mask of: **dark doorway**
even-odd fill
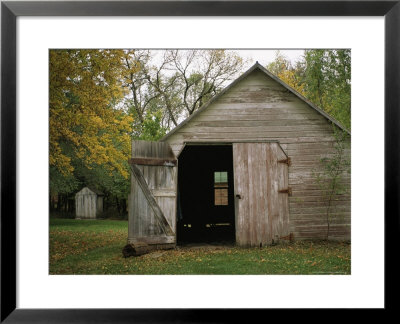
[[[232,146],[228,145],[187,145],[181,153],[178,160],[178,210],[177,214],[178,226],[177,239],[179,244],[197,242],[224,242],[231,243],[235,241],[235,231],[233,173],[233,165]]]

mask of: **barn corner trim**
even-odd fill
[[[257,69],[261,71],[278,83],[284,87],[305,103],[324,117],[329,121],[351,136],[350,131],[344,127],[341,123],[328,114],[320,108],[311,102],[291,87],[270,72],[257,61],[256,63],[230,84],[226,87],[218,94],[213,97],[196,111],[188,117],[168,133],[159,140],[164,141],[185,125],[192,119],[203,111],[207,109],[211,104],[225,94],[229,90],[245,78],[251,73]]]

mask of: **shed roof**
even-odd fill
[[[102,196],[105,194],[99,190],[96,189],[92,187],[88,187],[89,189],[98,195]]]
[[[271,78],[275,81],[283,86],[292,93],[307,104],[309,106],[335,125],[350,135],[350,131],[345,128],[342,124],[324,111],[320,108],[311,102],[291,87],[270,72],[260,64],[257,61],[256,63],[224,89],[220,93],[216,95],[203,105],[196,111],[168,133],[161,139],[161,142],[165,140],[174,133],[185,125],[193,118],[209,107],[211,104],[222,96],[230,89],[237,84],[251,73],[257,69],[261,71]]]
[[[77,194],[81,193],[83,190],[87,189],[91,191],[97,195],[100,196],[104,196],[104,193],[94,188],[86,186],[87,187],[83,187]]]

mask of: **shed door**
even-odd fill
[[[233,143],[233,150],[234,179],[235,197],[235,211],[236,233],[236,241],[238,245],[247,246],[257,246],[269,244],[276,242],[289,235],[288,178],[288,160],[286,155],[282,150],[278,143]]]
[[[131,175],[131,191],[128,201],[129,217],[128,243],[165,244],[175,243],[176,223],[176,205],[177,161],[168,143],[162,142],[138,141],[132,141],[132,158],[130,159]]]

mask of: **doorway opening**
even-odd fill
[[[231,145],[187,145],[180,154],[178,166],[178,197],[177,220],[177,244],[196,243],[226,242],[228,244],[235,242],[235,221],[233,177],[233,158]]]

